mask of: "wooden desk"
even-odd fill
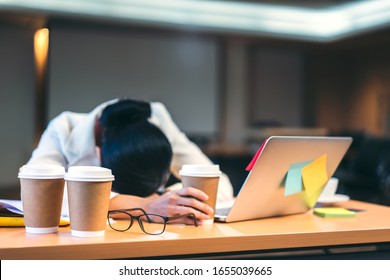
[[[97,259],[140,258],[149,257],[162,258],[166,257],[177,258],[184,256],[206,256],[210,254],[239,254],[245,252],[266,252],[270,250],[281,250],[317,248],[342,245],[390,243],[390,207],[354,201],[350,201],[339,205],[345,207],[363,210],[354,218],[323,218],[315,216],[311,212],[283,217],[263,219],[228,224],[216,223],[211,226],[203,226],[196,228],[191,226],[175,225],[169,225],[165,233],[159,236],[152,236],[141,233],[136,225],[127,232],[116,232],[108,228],[104,237],[94,238],[79,238],[71,236],[69,227],[60,228],[59,233],[42,235],[26,234],[24,228],[0,228],[0,259]],[[227,257],[219,255],[217,258]]]

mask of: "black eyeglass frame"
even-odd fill
[[[134,220],[137,220],[140,227],[143,232],[150,235],[158,235],[162,234],[165,230],[166,228],[166,224],[170,221],[190,217],[194,222],[194,226],[198,228],[198,223],[196,218],[194,214],[190,213],[172,216],[170,217],[157,214],[146,213],[144,209],[140,208],[128,208],[130,209],[125,209],[109,210],[107,214],[107,218],[109,225],[113,230],[121,232],[124,232],[130,229],[134,223]],[[141,218],[146,218],[148,222],[152,222],[152,221],[149,216],[155,216],[160,217],[164,221],[163,228],[160,233],[148,233],[150,232],[145,231]],[[110,216],[113,214],[124,214],[129,216],[130,218],[130,222],[128,227],[124,229],[118,229],[111,225]],[[129,213],[131,211],[141,211],[143,214],[136,216]]]

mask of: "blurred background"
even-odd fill
[[[17,176],[18,170],[29,158],[49,120],[64,111],[88,112],[105,100],[125,96],[163,102],[180,128],[229,174],[237,194],[246,176],[245,168],[264,139],[272,135],[348,135],[354,138],[353,145],[335,174],[340,180],[339,192],[357,199],[390,205],[390,1],[340,1],[201,1],[170,0],[162,1],[140,0],[14,0],[0,0],[0,197],[18,198],[19,184]]]

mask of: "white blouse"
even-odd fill
[[[84,113],[64,112],[52,120],[42,135],[37,147],[33,152],[28,164],[57,164],[67,168],[71,166],[84,165],[100,166],[101,164],[96,148],[94,133],[95,120],[100,117],[102,110],[108,105],[117,102],[118,98],[101,104],[89,113]],[[175,177],[180,178],[179,171],[183,164],[197,163],[198,164],[207,164],[211,163],[210,159],[192,142],[179,129],[172,119],[166,108],[162,103],[156,102],[151,102],[151,116],[149,121],[161,129],[168,139],[172,146],[173,156],[170,170]],[[229,179],[226,174],[222,174],[219,185],[217,203],[233,200],[233,189]],[[182,184],[175,184],[172,188],[180,188]],[[111,198],[117,195],[117,193],[111,192]]]

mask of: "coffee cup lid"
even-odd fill
[[[71,166],[73,167],[69,167],[68,171],[65,175],[65,180],[76,181],[88,181],[99,182],[112,181],[114,180],[114,176],[112,174],[111,169],[95,166]]]
[[[216,177],[221,175],[221,171],[220,170],[219,165],[215,165],[209,164],[210,165],[194,164],[186,164],[184,165],[183,165],[179,173],[182,176],[190,176],[199,177],[197,176],[206,177]]]
[[[24,165],[19,169],[18,178],[27,179],[53,179],[64,178],[65,173],[65,169],[64,167],[59,165],[43,164],[26,164],[28,165]]]

